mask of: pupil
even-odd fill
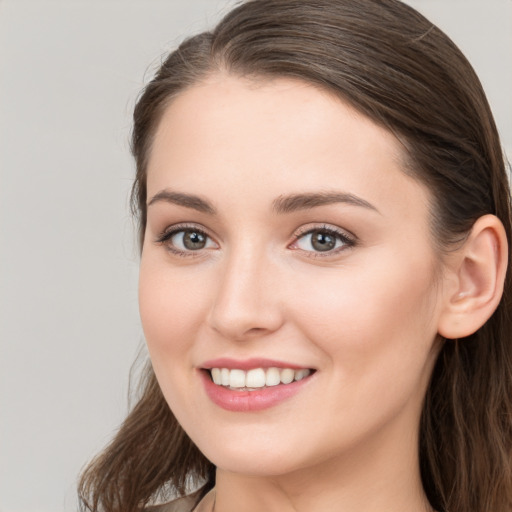
[[[323,232],[314,232],[312,238],[312,244],[314,248],[318,251],[325,251],[332,250],[335,246],[336,242],[335,238],[331,235],[327,233]]]
[[[197,232],[189,231],[185,233],[183,242],[185,247],[190,250],[196,250],[204,248],[206,241],[206,237],[202,234]]]

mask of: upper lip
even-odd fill
[[[221,368],[234,369],[249,370],[257,368],[268,368],[272,367],[281,368],[287,368],[299,370],[300,369],[311,369],[310,367],[272,359],[262,358],[254,358],[239,360],[228,358],[218,358],[206,361],[199,366],[204,369]]]

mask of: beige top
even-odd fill
[[[194,495],[183,497],[164,504],[146,508],[144,512],[213,512],[215,501],[215,489],[212,489],[206,494],[197,506],[193,508],[196,498]]]

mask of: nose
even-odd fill
[[[216,292],[208,319],[211,328],[226,338],[238,341],[248,340],[260,336],[264,336],[276,331],[280,328],[283,322],[283,313],[279,298],[278,280],[271,261],[249,249],[245,251],[239,251],[223,262],[217,282]]]

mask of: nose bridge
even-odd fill
[[[272,263],[263,247],[257,247],[253,240],[245,240],[232,247],[228,252],[219,270],[218,284],[212,306],[210,317],[211,327],[226,337],[240,340],[244,338],[271,332],[279,328],[282,322],[282,316],[276,294],[277,283]]]

